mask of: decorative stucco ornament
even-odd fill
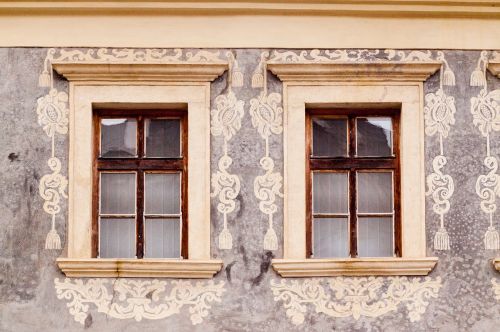
[[[219,201],[217,208],[222,215],[224,220],[223,229],[219,235],[218,240],[218,245],[220,249],[233,249],[232,236],[228,228],[228,219],[227,215],[235,210],[236,205],[235,201],[240,191],[240,180],[238,176],[227,172],[232,163],[232,159],[228,154],[228,142],[236,133],[241,127],[241,121],[244,114],[244,101],[238,100],[231,88],[231,82],[229,82],[229,90],[227,94],[217,96],[215,100],[215,107],[211,112],[211,132],[213,136],[222,136],[224,140],[223,145],[223,156],[219,159],[217,172],[212,175],[211,182],[213,189],[210,197],[218,197]]]
[[[61,161],[55,155],[55,138],[56,134],[66,135],[68,131],[68,107],[67,109],[68,95],[64,92],[60,92],[52,88],[47,95],[40,97],[37,101],[37,106],[38,124],[41,125],[46,134],[51,140],[51,157],[48,161],[48,165],[52,173],[44,175],[41,179],[39,185],[39,193],[44,201],[43,208],[45,212],[51,215],[51,228],[46,237],[45,249],[61,249],[61,240],[55,226],[56,215],[60,213],[61,209],[59,204],[62,197],[67,199],[66,190],[68,182],[65,176],[60,174],[61,168]]]
[[[77,322],[83,324],[88,315],[91,303],[95,306],[98,312],[117,319],[133,319],[137,321],[144,319],[158,320],[180,313],[182,307],[188,307],[192,325],[203,323],[203,318],[208,316],[212,302],[221,302],[221,296],[225,290],[223,280],[217,284],[212,280],[208,281],[191,282],[182,280],[162,281],[157,279],[147,280],[127,279],[123,278],[115,279],[98,278],[94,279],[73,279],[67,278],[61,281],[57,278],[54,280],[57,298],[67,300],[67,305],[69,312]]]
[[[483,163],[488,173],[479,175],[476,182],[476,193],[481,200],[480,205],[481,209],[488,217],[489,224],[484,236],[484,246],[486,250],[496,250],[500,249],[500,235],[495,225],[494,216],[497,208],[496,203],[497,196],[500,196],[500,175],[497,174],[498,168],[498,161],[496,157],[491,155],[490,134],[494,131],[500,131],[500,89],[488,92],[486,78],[486,69],[488,61],[488,52],[482,51],[478,60],[478,64],[471,77],[471,86],[478,86],[482,87],[477,96],[471,98],[470,102],[473,119],[473,125],[477,127],[482,136],[486,138],[486,156]],[[481,71],[482,79],[480,76],[477,71]]]
[[[230,71],[229,75],[231,75],[231,86],[234,87],[242,87],[244,84],[244,79],[243,72],[240,70],[239,65],[233,53],[234,52],[228,51],[226,54],[230,64]]]
[[[266,69],[266,63],[267,59],[269,56],[269,52],[266,51],[261,53],[260,60],[252,75],[252,79],[251,84],[252,88],[260,88],[264,87],[264,76]]]
[[[419,321],[426,310],[429,303],[427,300],[431,298],[437,298],[439,290],[442,286],[440,277],[433,279],[429,277],[409,279],[405,277],[395,277],[385,278],[379,277],[347,278],[340,277],[336,278],[319,278],[299,280],[291,280],[281,279],[279,283],[271,279],[271,287],[274,296],[274,300],[282,302],[286,311],[286,315],[291,319],[293,324],[298,325],[302,324],[308,311],[325,314],[330,317],[340,318],[345,317],[351,317],[357,321],[361,316],[372,317],[378,317],[398,309],[399,305],[405,305],[411,322]]]
[[[268,221],[268,227],[263,239],[263,248],[266,250],[278,250],[278,240],[273,223],[273,215],[277,212],[278,207],[275,203],[276,197],[283,197],[281,191],[283,179],[282,175],[278,172],[274,172],[275,161],[270,157],[269,144],[269,136],[282,134],[283,130],[283,109],[281,106],[281,94],[277,93],[267,93],[267,72],[264,60],[268,55],[268,51],[261,54],[261,61],[257,68],[262,68],[263,86],[263,90],[258,97],[251,99],[250,104],[250,112],[253,127],[256,128],[259,134],[265,142],[265,154],[260,160],[260,165],[266,174],[257,176],[254,181],[254,194],[259,201],[259,208],[261,212],[267,215]]]

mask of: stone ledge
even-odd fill
[[[76,258],[58,258],[57,261],[58,266],[67,277],[108,277],[112,278],[119,277],[158,277],[181,278],[212,278],[217,272],[221,270],[223,263],[221,260],[188,260],[154,259],[104,259],[92,258],[88,259]]]
[[[51,64],[54,70],[70,81],[134,81],[135,83],[146,82],[210,82],[224,73],[228,66],[227,62],[170,62],[161,63],[157,62],[147,63],[122,63],[118,62],[106,63],[101,62],[95,63],[87,62],[55,62]]]
[[[496,270],[500,271],[500,258],[497,258],[493,259],[493,264]]]
[[[490,61],[487,66],[488,70],[495,76],[499,78],[500,78],[500,61]]]
[[[322,82],[326,81],[333,82],[339,81],[344,82],[423,82],[441,68],[441,62],[437,61],[417,62],[374,61],[368,62],[336,62],[332,60],[331,62],[293,62],[289,63],[283,62],[268,62],[267,67],[272,73],[278,76],[281,81],[286,82],[305,82],[309,81]]]
[[[275,271],[283,277],[318,277],[341,276],[387,276],[394,275],[405,276],[428,275],[432,270],[438,261],[438,257],[425,257],[421,258],[362,258],[330,259],[273,259],[272,264]]]

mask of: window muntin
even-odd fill
[[[94,128],[98,143],[95,147],[94,180],[94,215],[92,243],[93,257],[108,258],[174,258],[187,257],[187,152],[187,113],[179,111],[169,111],[94,110]],[[125,140],[129,146],[136,146],[136,153],[122,153]]]
[[[350,110],[343,112],[336,110],[315,110],[307,112],[306,125],[307,150],[306,154],[307,218],[307,228],[306,244],[308,256],[317,258],[336,257],[386,257],[401,256],[401,235],[399,200],[400,167],[399,156],[399,113],[395,110],[378,110],[374,112],[358,110]],[[315,134],[315,130],[324,130],[324,123],[336,124],[327,126],[330,138],[321,142],[322,135]],[[321,149],[314,147],[336,143],[344,146],[332,149],[327,146]],[[346,151],[345,157],[340,153],[317,153],[324,150],[337,151]]]

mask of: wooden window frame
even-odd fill
[[[393,174],[393,204],[394,246],[394,257],[402,257],[401,215],[400,202],[401,183],[399,130],[400,126],[400,109],[386,109],[310,109],[306,110],[306,187],[306,249],[307,257],[313,258],[313,216],[312,205],[313,201],[312,180],[313,172],[336,172],[341,171],[348,174],[348,200],[349,254],[352,259],[358,257],[357,240],[358,215],[357,210],[357,186],[356,171],[372,171],[391,170]],[[392,121],[392,157],[357,157],[356,152],[356,119],[361,117],[390,117]],[[312,121],[318,118],[343,118],[348,120],[347,141],[347,157],[314,157],[312,153],[313,136]]]
[[[135,211],[136,239],[136,259],[144,259],[144,249],[145,235],[144,225],[145,213],[144,209],[145,201],[145,174],[150,172],[173,173],[181,172],[181,258],[188,258],[188,203],[187,199],[188,173],[188,129],[187,112],[179,110],[129,110],[95,109],[93,113],[93,140],[94,144],[93,155],[92,221],[92,257],[97,258],[99,254],[99,233],[100,173],[134,172],[136,176],[136,187],[135,198],[136,202]],[[181,156],[177,158],[163,158],[159,157],[147,158],[145,150],[145,119],[157,119],[159,118],[171,118],[180,119],[181,125]],[[102,118],[128,118],[137,120],[136,141],[137,157],[121,157],[105,158],[100,156],[101,142],[101,122]]]

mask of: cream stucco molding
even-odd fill
[[[222,261],[218,260],[190,260],[138,259],[89,259],[57,258],[58,266],[67,277],[105,277],[112,278],[125,277],[160,278],[164,277],[175,278],[210,278],[222,268]]]
[[[500,258],[497,258],[493,259],[493,264],[496,270],[500,271]]]
[[[391,62],[387,61],[373,62],[318,62],[314,63],[308,62],[294,62],[288,63],[271,61],[267,63],[267,68],[284,82],[305,82],[309,81],[318,82],[330,82],[334,81],[353,82],[421,82],[425,80],[439,69],[441,65],[440,61],[422,62]]]
[[[334,275],[388,275],[392,274],[421,275],[429,273],[438,259],[426,257],[425,212],[424,122],[423,81],[437,71],[443,62],[433,61],[404,62],[400,64],[389,62],[362,62],[356,63],[331,63],[326,62],[294,63],[268,63],[269,69],[285,80],[284,85],[284,252],[283,259],[275,259],[272,263],[273,267],[280,275],[292,277]],[[305,170],[305,114],[308,107],[357,106],[355,105],[401,105],[401,200],[402,222],[402,257],[389,258],[352,260],[353,264],[347,264],[345,260],[337,259],[318,260],[306,258],[306,199],[304,174]]]
[[[76,62],[72,63],[64,62],[52,62],[52,67],[61,75],[70,81],[75,82],[79,82],[92,81],[96,82],[105,81],[119,82],[124,81],[135,81],[139,83],[150,82],[210,82],[222,74],[228,67],[227,62],[177,62],[155,63],[102,63]]]
[[[487,65],[488,70],[495,76],[499,78],[500,78],[500,60],[498,61],[489,61]]]
[[[61,63],[53,61],[53,68],[70,80],[69,107],[69,127],[70,141],[69,164],[69,213],[67,245],[67,257],[58,259],[58,264],[62,271],[72,276],[113,276],[117,277],[152,276],[198,278],[209,278],[222,268],[222,260],[211,260],[210,247],[210,82],[227,69],[228,65],[222,62],[216,64],[203,62],[191,63],[170,62],[160,63],[122,63],[110,61],[106,64],[81,61],[68,61]],[[92,109],[94,104],[106,105],[115,103],[139,105],[187,105],[188,123],[188,152],[190,168],[188,175],[188,213],[190,217],[188,233],[188,259],[182,260],[103,260],[91,257],[92,175]],[[192,75],[190,81],[181,77],[187,70]]]

